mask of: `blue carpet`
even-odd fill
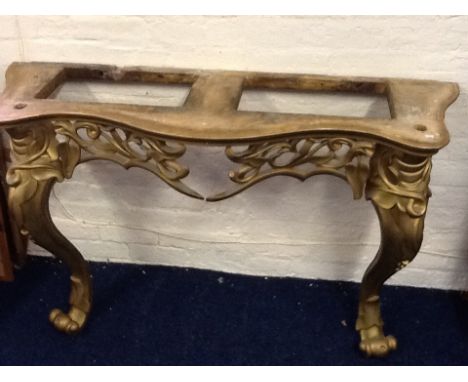
[[[399,350],[386,359],[367,359],[360,354],[354,326],[358,297],[358,285],[353,283],[281,278],[252,277],[181,268],[94,263],[91,267],[94,276],[95,296],[94,308],[86,329],[77,336],[68,336],[55,331],[47,320],[49,309],[66,306],[68,287],[67,273],[64,266],[51,260],[33,257],[24,269],[16,273],[17,279],[12,283],[0,283],[0,364],[5,365],[468,365],[468,301],[463,300],[458,292],[401,287],[384,287],[383,309],[387,332],[396,335],[399,341]]]

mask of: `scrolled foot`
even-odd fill
[[[364,329],[360,331],[361,339],[360,346],[360,350],[368,357],[385,357],[392,351],[397,350],[397,341],[395,337],[390,335],[389,336],[385,336],[381,327],[374,326],[368,329]]]
[[[69,334],[75,334],[79,332],[83,327],[87,319],[88,314],[79,309],[73,306],[68,314],[59,309],[53,309],[50,313],[49,317],[49,321],[53,324],[56,329],[62,332]]]

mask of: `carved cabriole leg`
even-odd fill
[[[185,152],[185,145],[177,142],[169,143],[151,135],[139,133],[130,129],[84,120],[55,118],[50,120],[46,119],[8,128],[8,133],[11,139],[12,163],[7,173],[7,182],[9,186],[9,207],[18,231],[25,238],[29,237],[38,244],[66,263],[71,272],[70,310],[67,314],[55,308],[50,315],[50,319],[56,328],[67,333],[78,332],[84,325],[90,312],[92,290],[87,264],[79,252],[58,230],[51,219],[48,203],[51,189],[54,183],[70,178],[77,164],[96,159],[112,160],[125,168],[140,167],[155,174],[176,190],[196,198],[203,197],[183,183],[181,179],[188,175],[190,170],[177,161]]]
[[[48,203],[51,189],[54,183],[71,177],[73,170],[80,160],[80,148],[72,141],[58,142],[54,130],[49,127],[38,123],[17,127],[8,131],[11,138],[12,156],[13,162],[7,173],[7,182],[9,186],[9,206],[19,231],[22,235],[31,237],[32,240],[61,260],[68,266],[71,272],[70,310],[67,314],[55,308],[50,315],[50,320],[57,329],[69,333],[74,333],[80,330],[86,322],[91,306],[91,283],[87,264],[77,249],[58,231],[51,218]]]
[[[418,252],[422,242],[425,213],[430,192],[428,187],[431,167],[431,158],[427,156],[417,156],[408,154],[383,146],[377,146],[375,153],[370,162],[370,174],[366,190],[366,197],[371,200],[377,212],[381,227],[381,243],[378,253],[366,272],[362,282],[358,317],[356,327],[361,337],[360,349],[368,356],[385,356],[392,350],[396,349],[397,343],[394,336],[384,336],[380,307],[380,291],[383,284],[387,279],[410,263]]]

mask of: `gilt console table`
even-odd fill
[[[416,256],[422,242],[424,221],[430,191],[428,187],[431,168],[431,157],[450,141],[443,118],[446,108],[458,97],[458,86],[453,83],[383,78],[362,78],[240,72],[133,68],[94,65],[42,63],[12,63],[6,72],[6,87],[0,99],[0,126],[11,138],[12,162],[6,174],[9,191],[9,209],[20,238],[28,237],[60,259],[69,267],[71,274],[70,308],[66,311],[53,309],[49,319],[57,329],[69,333],[79,332],[87,320],[92,304],[92,286],[87,264],[77,249],[61,234],[52,221],[48,206],[49,195],[54,184],[70,178],[77,164],[96,159],[107,159],[128,168],[139,167],[150,171],[176,190],[191,197],[212,201],[225,199],[269,177],[283,175],[303,180],[317,174],[331,174],[343,179],[350,185],[355,199],[364,196],[373,203],[381,224],[381,243],[379,251],[367,270],[362,281],[356,329],[360,334],[360,348],[367,356],[385,356],[396,347],[396,338],[384,335],[379,298],[381,287],[388,278],[406,266]],[[238,111],[238,105],[243,89],[263,89],[363,93],[387,96],[391,118],[385,119]],[[113,81],[122,83],[135,82],[190,85],[191,89],[182,107],[161,107],[115,104],[66,102],[48,98],[57,87],[69,80],[78,81]],[[220,194],[203,196],[181,181],[190,171],[178,161],[184,154],[187,144],[209,144],[225,146],[225,154],[233,163],[233,169],[227,174],[235,187]]]

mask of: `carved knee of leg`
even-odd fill
[[[378,145],[370,163],[370,175],[366,187],[366,197],[372,201],[378,213],[382,229],[382,243],[388,247],[397,246],[401,255],[397,256],[404,261],[411,261],[421,246],[425,214],[430,193],[428,186],[430,178],[431,160],[430,156],[416,156],[407,154],[388,147]]]
[[[38,213],[45,211],[51,186],[55,181],[62,181],[66,178],[70,178],[74,169],[80,160],[80,149],[75,143],[69,140],[62,142],[58,141],[56,131],[45,123],[31,122],[8,130],[12,152],[12,163],[7,172],[6,179],[9,189],[9,207],[20,232],[26,236],[28,231],[25,226],[25,209]]]

